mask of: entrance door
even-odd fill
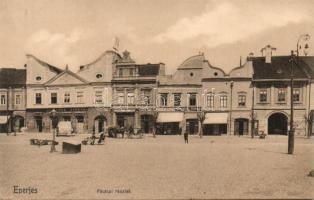
[[[142,115],[141,118],[141,123],[142,131],[145,133],[149,133],[150,131],[150,119],[151,119],[150,115]]]
[[[275,113],[270,116],[269,115],[268,122],[268,134],[274,134],[287,135],[288,120],[286,116],[284,114],[280,113]]]
[[[235,135],[244,135],[248,134],[248,119],[240,118],[238,119],[236,119],[235,122]]]
[[[38,116],[35,118],[36,122],[36,127],[39,132],[42,132],[43,125],[42,122],[43,124],[42,117],[40,116]]]
[[[94,123],[95,128],[95,132],[96,134],[101,132],[104,131],[105,131],[106,122],[106,118],[104,116],[100,115],[96,117]]]
[[[194,134],[198,133],[198,120],[196,119],[187,119],[186,122],[186,130],[187,130],[189,134]]]

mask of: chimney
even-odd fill
[[[276,48],[271,46],[272,45],[269,45],[265,46],[265,47],[261,49],[262,56],[264,56],[265,53],[265,63],[271,63],[272,53],[272,51],[276,50]]]

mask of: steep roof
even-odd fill
[[[21,87],[25,86],[26,82],[26,69],[5,68],[0,68],[0,88],[15,87]]]
[[[37,61],[37,62],[43,66],[48,67],[49,69],[58,73],[61,73],[63,70],[59,68],[49,64],[39,59],[31,54],[26,54],[27,59],[28,58],[32,58]]]
[[[297,60],[297,63],[302,62],[303,62],[307,65],[303,65],[305,66],[305,69],[312,79],[314,79],[314,56],[299,56]]]
[[[265,63],[265,57],[252,57],[254,73],[253,78],[254,79],[288,79],[290,78],[291,70],[291,63],[289,62],[290,56],[273,56],[271,60],[271,63]],[[309,74],[307,73],[306,69],[308,65],[302,60],[298,60],[298,64],[293,64],[293,74],[294,78],[301,79],[305,79],[309,78]]]

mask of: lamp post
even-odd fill
[[[302,40],[305,42],[309,40],[310,40],[310,35],[308,34],[304,34],[300,35],[300,36],[297,42],[297,50],[296,48],[297,58],[299,55],[299,49],[301,48],[300,43],[301,39]],[[308,48],[308,46],[309,45],[305,44],[305,48]]]
[[[53,137],[52,141],[51,148],[50,152],[53,153],[51,152],[56,152],[55,143],[55,134],[57,133],[55,133],[58,126],[58,120],[57,113],[55,109],[54,108],[51,112],[52,127],[53,129]]]
[[[293,154],[294,148],[294,126],[293,128],[294,122],[294,118],[293,120],[294,114],[294,107],[293,90],[293,81],[294,76],[293,74],[293,70],[294,54],[292,50],[291,52],[291,56],[289,60],[290,64],[291,62],[290,69],[290,127],[288,135],[288,154]]]
[[[288,135],[288,154],[293,154],[294,150],[294,108],[293,89],[293,84],[294,78],[293,67],[294,61],[297,65],[298,64],[295,59],[294,51],[291,51],[291,56],[289,60],[290,64],[291,62],[290,69],[290,105],[291,103],[290,110],[290,129]],[[296,56],[298,60],[299,58],[299,50],[301,46],[300,45],[301,40],[303,40],[305,42],[309,40],[310,39],[310,35],[308,34],[302,34],[299,38],[297,42]],[[308,48],[308,46],[309,45],[305,44],[305,48]]]
[[[232,104],[233,98],[233,91],[234,81],[231,81],[230,84],[230,102],[229,117],[229,135],[232,135],[232,129],[231,131],[232,125],[232,106],[233,102]]]

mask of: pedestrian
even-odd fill
[[[185,131],[184,134],[184,139],[186,144],[188,144],[188,135],[189,135],[187,131]]]

